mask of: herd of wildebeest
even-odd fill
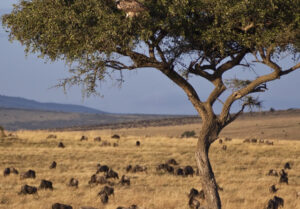
[[[128,165],[125,169],[126,174],[122,175],[119,179],[119,174],[114,170],[110,166],[98,163],[95,167],[95,172],[86,183],[91,186],[96,185],[103,185],[102,189],[99,191],[98,195],[103,205],[104,204],[108,204],[110,196],[114,194],[114,186],[118,185],[125,186],[130,186],[131,179],[126,175],[129,173],[147,172],[147,167],[139,165]],[[176,160],[172,158],[163,163],[157,165],[156,170],[159,174],[166,174],[186,177],[195,175],[199,175],[199,170],[189,165],[184,166],[180,166]],[[22,185],[19,195],[29,195],[36,194],[40,190],[53,190],[53,183],[48,180],[42,179],[39,186]],[[191,209],[204,209],[204,207],[199,203],[205,201],[205,195],[203,190],[199,191],[193,187],[188,194],[188,204]],[[291,162],[286,162],[283,168],[279,171],[272,169],[265,174],[268,176],[278,177],[278,183],[283,184],[288,184],[288,175],[287,170],[291,169]],[[266,209],[277,209],[284,206],[284,199],[275,195],[272,199],[269,200],[265,208]],[[36,178],[36,172],[31,169],[20,174],[20,179],[32,178]],[[4,177],[11,175],[19,175],[19,171],[13,167],[4,168]],[[275,143],[268,141],[260,140],[254,139],[245,139],[243,143],[263,143],[268,145],[272,145]],[[72,206],[61,203],[54,203],[51,209],[72,209]],[[112,144],[107,141],[101,140],[101,137],[97,137],[93,139],[96,142],[102,142],[101,146],[118,146],[117,142]],[[80,182],[75,178],[71,178],[67,183],[68,187],[78,188]],[[231,138],[226,137],[226,138],[218,140],[223,150],[227,151],[227,145],[225,145],[225,141],[231,141]],[[115,209],[138,209],[138,205],[132,205],[128,207],[119,206]],[[275,185],[271,185],[269,189],[270,193],[275,194],[278,190]],[[49,169],[56,169],[58,163],[54,161],[50,164]],[[80,141],[84,141],[88,140],[88,137],[82,135]],[[83,206],[79,209],[97,209],[92,207]],[[65,146],[62,142],[58,142],[58,147],[65,148]],[[110,138],[120,139],[120,136],[115,134]],[[50,135],[46,138],[56,138],[56,135]],[[140,141],[136,141],[136,147],[141,145]],[[223,192],[223,189],[218,184],[218,190]]]

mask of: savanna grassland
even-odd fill
[[[114,209],[118,206],[128,206],[135,204],[144,209],[183,209],[188,208],[188,194],[191,188],[201,189],[198,176],[188,177],[177,176],[156,171],[157,165],[163,163],[172,158],[176,159],[180,166],[190,165],[196,169],[196,163],[193,157],[197,138],[180,138],[181,133],[188,130],[199,131],[199,123],[181,126],[152,127],[111,130],[113,129],[86,131],[24,131],[12,132],[12,136],[0,139],[0,165],[1,173],[7,167],[15,167],[20,173],[32,169],[36,171],[36,179],[20,179],[19,175],[0,176],[0,209],[50,209],[52,204],[58,202],[71,205],[76,209],[82,206],[90,206],[98,208]],[[220,145],[217,140],[213,145],[210,152],[211,160],[218,184],[224,189],[220,193],[224,209],[263,209],[268,201],[275,194],[270,194],[269,187],[274,184],[279,188],[276,195],[284,199],[284,209],[300,209],[300,197],[296,197],[300,189],[300,115],[290,115],[265,116],[256,118],[244,118],[236,121],[225,129],[221,136],[232,137],[232,141],[227,141]],[[114,185],[115,194],[111,196],[107,205],[103,205],[97,194],[104,185],[90,186],[88,182],[92,174],[96,173],[98,163],[107,165],[119,173],[119,178],[124,174],[130,178],[131,186]],[[18,195],[22,185],[26,184],[38,187],[42,178],[53,182],[54,191],[39,190],[37,195]],[[273,169],[279,172],[286,162],[290,162],[292,168],[288,171],[289,184],[279,184],[279,177],[267,176],[268,170]],[[243,143],[244,138],[254,138],[272,140],[275,145]],[[135,165],[147,166],[147,171],[138,173],[127,173],[125,169],[128,164]],[[80,181],[78,189],[69,187],[67,185],[72,176]],[[116,146],[100,146],[103,141],[119,144]],[[57,161],[57,169],[48,169],[52,161]],[[121,139],[111,139],[112,134],[119,134]],[[103,138],[101,142],[94,142],[94,138],[99,136]],[[89,137],[87,141],[79,141],[82,135]],[[60,142],[64,142],[65,148],[60,148],[56,145]],[[49,134],[55,134],[57,138],[46,139]],[[141,146],[135,146],[139,139]],[[227,145],[227,150],[222,149],[223,145]]]

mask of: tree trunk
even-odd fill
[[[212,139],[216,139],[219,133],[219,129],[216,121],[210,121],[210,124],[204,120],[198,141],[197,148],[195,155],[197,161],[197,165],[199,169],[200,178],[202,186],[202,188],[204,191],[207,204],[207,209],[221,209],[221,202],[218,191],[218,187],[215,178],[209,159],[209,150]]]

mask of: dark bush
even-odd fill
[[[195,131],[193,130],[191,131],[186,131],[182,133],[181,138],[186,138],[195,137],[196,135]]]

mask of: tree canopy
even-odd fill
[[[21,0],[10,14],[4,15],[2,19],[4,26],[10,30],[10,39],[19,41],[26,46],[26,52],[35,53],[54,61],[60,59],[77,66],[72,68],[73,76],[64,81],[70,84],[76,84],[83,83],[87,85],[87,92],[95,92],[98,81],[103,79],[109,74],[110,70],[120,70],[147,67],[162,68],[167,65],[172,67],[182,75],[196,74],[208,78],[215,74],[223,74],[225,69],[217,70],[218,66],[223,61],[238,55],[242,58],[248,53],[257,53],[260,49],[267,50],[270,46],[273,57],[285,50],[295,54],[299,43],[299,0],[230,0],[226,1],[218,0],[141,0],[147,10],[135,18],[126,18],[125,13],[117,9],[115,0]],[[193,54],[193,58],[185,69],[180,63],[185,56]],[[207,73],[208,69],[215,73]]]

